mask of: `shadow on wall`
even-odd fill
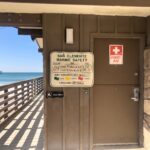
[[[144,126],[150,133],[150,115],[146,113],[144,113]]]
[[[144,100],[144,126],[147,130],[148,131],[150,132],[150,100]]]

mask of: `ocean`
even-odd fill
[[[41,73],[27,73],[29,72],[23,73],[14,73],[10,72],[12,73],[0,73],[0,86],[3,85],[4,85],[20,81],[27,80],[43,76],[43,74]]]

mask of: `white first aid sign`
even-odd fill
[[[122,65],[123,63],[123,52],[124,48],[123,50],[123,45],[119,45],[115,44],[112,45],[113,44],[109,45],[109,64],[112,65]]]

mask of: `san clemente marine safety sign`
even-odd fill
[[[50,82],[52,87],[92,87],[94,83],[94,58],[93,53],[89,52],[52,52],[50,55],[51,66],[50,67]]]

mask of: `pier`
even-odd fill
[[[1,150],[19,150],[23,149],[30,150],[42,150],[43,148],[44,137],[43,132],[43,125],[44,121],[43,110],[43,78],[36,78],[36,79],[18,82],[13,84],[2,86],[0,88],[0,144]]]

